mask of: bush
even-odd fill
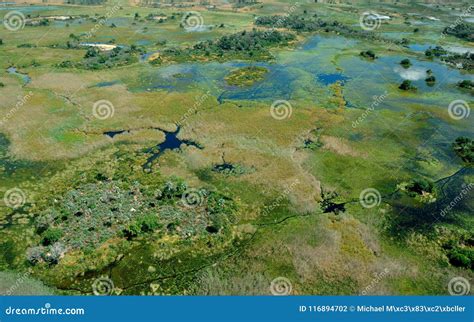
[[[431,75],[432,76],[428,76],[425,80],[425,81],[429,86],[433,86],[436,81],[436,80],[435,76]]]
[[[471,269],[474,263],[474,251],[468,249],[456,248],[452,250],[448,253],[449,262],[453,265],[453,266],[466,268]]]
[[[153,214],[146,214],[148,215],[144,215],[138,220],[142,232],[148,232],[153,231],[158,228],[160,227],[159,221],[157,215]]]
[[[412,65],[410,60],[408,59],[403,59],[400,63],[403,67],[407,68],[411,66]]]
[[[470,80],[463,80],[458,83],[458,87],[465,89],[473,89],[474,87],[474,82]]]
[[[453,148],[455,152],[464,162],[469,163],[473,163],[474,161],[474,142],[472,139],[465,137],[458,137],[453,144]]]
[[[48,228],[42,235],[42,244],[46,246],[49,245],[50,245],[56,242],[62,237],[63,233],[63,231],[59,228]]]
[[[434,188],[434,187],[433,183],[427,180],[423,179],[417,179],[412,182],[406,186],[407,191],[408,191],[411,196],[421,195],[424,193],[422,192],[432,193]]]
[[[370,59],[375,59],[376,57],[375,53],[371,50],[367,50],[369,51],[363,51],[359,54],[362,56]]]
[[[399,89],[407,91],[409,90],[413,90],[413,91],[417,89],[415,86],[413,86],[411,81],[409,80],[405,80],[400,84]]]

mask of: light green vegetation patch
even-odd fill
[[[225,79],[228,84],[234,86],[250,86],[257,82],[262,81],[265,77],[269,70],[263,67],[254,66],[250,66],[252,67],[247,67],[235,70],[230,73]]]

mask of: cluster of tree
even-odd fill
[[[447,54],[447,50],[440,46],[437,46],[433,48],[431,47],[425,51],[425,56],[428,57],[438,57],[443,56]]]
[[[472,240],[469,235],[460,234],[460,236],[456,236],[446,242],[443,246],[447,256],[450,264],[454,266],[474,270],[474,249],[472,246]]]
[[[133,44],[131,47],[127,48],[118,46],[109,51],[101,51],[95,47],[88,48],[83,60],[79,62],[65,61],[61,62],[57,67],[66,68],[78,68],[92,70],[97,70],[132,64],[138,61],[138,56],[144,52]]]
[[[429,58],[439,57],[443,61],[449,64],[465,70],[474,70],[474,54],[467,52],[463,54],[455,53],[449,53],[446,49],[441,46],[437,46],[433,48],[430,48],[425,51],[425,56]]]
[[[467,52],[463,54],[452,54],[444,56],[441,57],[441,60],[449,64],[457,67],[458,68],[470,71],[474,70],[474,53],[471,53]]]
[[[263,16],[259,17],[255,20],[255,24],[259,26],[274,28],[285,28],[299,32],[313,32],[317,31],[332,32],[350,37],[362,38],[370,40],[388,41],[400,45],[404,45],[408,43],[407,39],[397,40],[388,40],[384,39],[375,33],[359,29],[355,29],[336,21],[328,22],[321,19],[315,14],[312,16],[297,14],[284,16],[277,15],[269,16]]]
[[[412,82],[409,80],[405,80],[399,85],[399,89],[407,91],[415,91],[417,90],[416,86],[412,85]]]
[[[462,81],[461,81],[456,85],[460,88],[464,89],[473,90],[474,88],[474,82],[470,80],[464,80]]]
[[[466,137],[458,137],[453,144],[453,148],[456,154],[465,162],[471,165],[474,161],[474,140],[471,139]]]
[[[372,50],[366,50],[368,51],[363,51],[359,54],[363,57],[373,60],[377,58],[375,54]]]
[[[173,177],[166,181],[152,186],[138,182],[109,181],[104,177],[98,176],[98,182],[83,184],[55,198],[62,201],[46,205],[47,209],[41,210],[35,221],[36,234],[39,244],[29,249],[27,255],[28,261],[33,264],[43,263],[52,264],[58,263],[67,252],[74,250],[93,251],[112,238],[121,238],[129,240],[142,235],[155,233],[161,236],[168,234],[179,236],[184,240],[192,236],[202,236],[206,238],[209,233],[216,234],[227,227],[233,222],[236,205],[232,199],[215,191],[191,189],[196,194],[199,200],[190,206],[185,203],[184,199],[189,188],[186,182],[178,178]]]
[[[408,59],[403,59],[402,61],[401,59],[400,65],[401,65],[405,68],[409,68],[412,64],[410,60]]]
[[[444,29],[444,33],[447,34],[455,36],[455,37],[469,41],[474,41],[474,28],[472,24],[464,23],[460,23],[452,26],[447,27]]]
[[[449,251],[447,255],[452,266],[461,267],[469,269],[474,269],[474,250],[467,248],[454,248]]]
[[[430,69],[426,71],[427,75],[427,79],[426,77],[425,81],[429,87],[434,86],[435,82],[436,82],[436,78],[433,74],[432,70]]]
[[[267,48],[282,45],[287,45],[296,38],[293,34],[280,32],[275,30],[269,31],[259,31],[255,30],[249,31],[244,31],[237,33],[223,36],[216,40],[211,40],[200,42],[189,48],[169,48],[164,50],[160,58],[157,58],[150,63],[155,64],[161,63],[163,59],[174,61],[186,61],[211,57],[217,60],[232,59],[242,59],[265,60],[271,59],[271,55]]]

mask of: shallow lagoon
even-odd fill
[[[307,100],[317,103],[324,103],[324,96],[329,95],[328,86],[338,81],[344,86],[344,97],[356,107],[364,108],[370,106],[374,95],[381,95],[386,91],[392,91],[405,79],[410,79],[418,89],[415,97],[407,97],[423,103],[445,107],[455,98],[469,100],[468,94],[459,92],[454,85],[462,79],[474,79],[473,75],[463,75],[459,71],[437,61],[424,61],[409,57],[413,65],[406,70],[398,63],[406,57],[397,55],[383,56],[373,61],[369,61],[351,53],[346,55],[342,51],[352,49],[357,42],[341,37],[328,37],[314,36],[293,51],[284,51],[277,54],[275,63],[249,63],[245,62],[211,63],[197,63],[177,64],[156,69],[149,69],[141,79],[141,84],[130,87],[131,91],[150,91],[154,90],[185,91],[192,89],[207,89],[222,101],[227,100],[272,100],[276,98],[289,100],[296,99]],[[243,88],[228,86],[223,78],[234,69],[248,66],[265,66],[269,71],[264,80],[249,87]],[[392,109],[396,106],[406,104],[407,94],[398,90],[380,106]],[[428,86],[425,81],[426,73],[430,68],[437,80],[434,86]],[[443,91],[442,99],[436,94]]]

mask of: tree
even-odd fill
[[[463,80],[458,83],[458,87],[466,89],[473,89],[474,87],[474,82],[470,80]]]
[[[367,50],[369,51],[363,51],[359,54],[362,56],[370,59],[375,59],[376,57],[375,53],[371,50]]]
[[[474,142],[472,139],[465,137],[458,137],[453,144],[453,149],[455,152],[464,162],[469,163],[473,163],[474,161]]]
[[[425,83],[426,82],[428,86],[434,86],[434,85],[436,81],[436,80],[435,76],[431,75],[429,76],[425,79]]]
[[[415,90],[418,89],[414,86],[413,86],[411,81],[409,80],[405,80],[400,84],[399,89],[407,91],[410,90]]]
[[[407,68],[411,66],[412,65],[410,60],[406,58],[407,59],[403,59],[400,63],[404,68]]]
[[[46,246],[49,245],[50,245],[58,241],[63,235],[63,231],[59,228],[49,228],[43,233],[42,238],[42,244]]]

